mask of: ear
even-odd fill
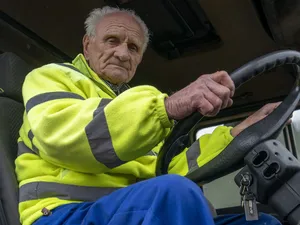
[[[83,47],[83,52],[86,60],[90,59],[89,58],[89,49],[90,41],[91,41],[89,36],[85,34],[82,41]]]

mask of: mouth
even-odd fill
[[[118,68],[120,68],[127,71],[128,69],[126,67],[114,64],[111,64],[111,66]]]

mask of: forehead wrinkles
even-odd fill
[[[120,30],[124,32],[128,37],[129,39],[133,38],[137,41],[139,42],[143,42],[144,40],[143,32],[138,23],[133,19],[128,20],[128,18],[117,18],[109,17],[111,18],[106,18],[98,24],[97,28],[98,32],[101,36],[105,35],[107,33],[120,33]]]
[[[122,38],[124,38],[128,37],[129,40],[134,41],[140,43],[142,42],[142,37],[140,33],[133,29],[127,29],[127,27],[123,26],[116,25],[112,25],[107,30],[106,29],[107,33],[120,34],[119,32],[121,29],[124,33],[120,36],[124,36],[124,35],[126,36]]]

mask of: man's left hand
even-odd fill
[[[234,138],[235,137],[241,132],[245,129],[257,122],[263,119],[275,110],[281,103],[282,102],[276,102],[278,103],[273,103],[267,104],[257,111],[251,115],[246,119],[242,122],[236,126],[231,130],[231,134]],[[290,120],[289,122],[291,122]]]

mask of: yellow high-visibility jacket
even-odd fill
[[[92,201],[110,193],[115,190],[155,176],[156,156],[164,140],[173,126],[173,122],[169,120],[164,104],[164,100],[167,96],[151,86],[139,86],[128,89],[117,96],[107,83],[99,78],[89,67],[82,54],[79,54],[71,64],[49,64],[34,70],[27,75],[23,87],[23,94],[25,109],[20,135],[18,142],[19,150],[16,162],[16,171],[20,189],[19,204],[20,220],[25,225],[31,224],[41,216],[44,208],[51,210],[58,206],[74,202]],[[230,127],[220,126],[210,135],[204,135],[199,140],[199,148],[186,149],[173,159],[169,167],[169,173],[184,175],[188,173],[192,166],[201,166],[216,156],[231,142]]]

